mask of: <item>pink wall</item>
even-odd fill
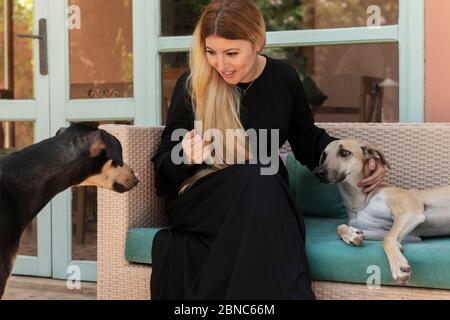
[[[425,0],[425,57],[426,61],[425,66],[425,122],[450,122],[450,21],[449,17],[450,9],[450,0]]]

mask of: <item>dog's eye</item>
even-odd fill
[[[346,158],[350,156],[351,154],[351,152],[347,150],[341,150],[340,153],[341,157]]]

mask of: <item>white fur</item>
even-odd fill
[[[387,200],[386,196],[384,192],[379,192],[372,197],[369,202],[367,206],[356,213],[351,215],[349,221],[349,225],[362,230],[389,230],[392,226],[394,221],[392,212],[390,208],[387,204]]]

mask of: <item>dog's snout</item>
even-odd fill
[[[325,179],[327,175],[327,171],[326,169],[322,167],[323,168],[319,168],[315,170],[315,174],[317,178],[321,179]]]
[[[319,182],[324,183],[329,183],[328,176],[328,171],[327,169],[323,167],[320,167],[315,170],[314,169],[314,173],[316,177],[319,181]]]
[[[141,180],[138,174],[134,173],[134,185],[137,186],[140,182]]]

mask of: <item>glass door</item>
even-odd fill
[[[60,127],[79,122],[113,123],[143,125],[155,124],[157,109],[152,107],[153,97],[159,95],[156,89],[157,51],[148,34],[154,32],[154,25],[149,17],[154,8],[154,2],[141,0],[0,0],[0,157],[52,136]],[[97,253],[96,188],[73,188],[57,195],[43,210],[23,235],[18,259],[13,274],[40,276],[88,281],[96,281],[97,271]]]
[[[59,127],[78,122],[134,124],[136,107],[135,66],[134,52],[135,38],[133,34],[134,24],[135,3],[143,1],[119,0],[63,0],[52,2],[51,7],[53,13],[50,27],[52,34],[50,48],[55,57],[51,78],[51,103],[52,107],[50,129],[56,131]],[[83,187],[70,189],[58,195],[52,203],[52,233],[53,277],[61,279],[77,277],[84,281],[96,281],[97,271],[97,189],[90,187]]]
[[[0,158],[47,138],[51,135],[49,124],[49,81],[47,59],[47,40],[46,27],[48,20],[49,0],[0,0]],[[25,231],[21,239],[19,254],[13,270],[13,274],[40,276],[51,276],[51,228],[50,205],[47,205]]]

